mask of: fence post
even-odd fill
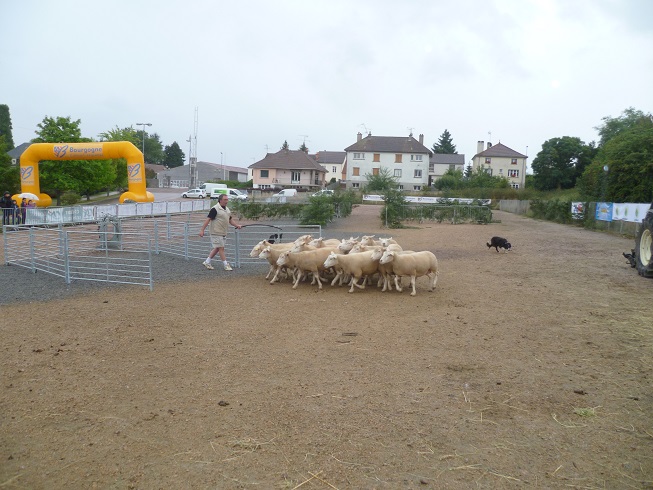
[[[235,229],[235,261],[236,267],[240,268],[240,231],[239,229]]]
[[[62,235],[60,241],[63,247],[64,267],[65,273],[64,271],[66,285],[71,283],[70,270],[69,258],[68,247],[68,237],[66,232],[61,231]]]
[[[34,273],[36,273],[35,255],[34,246],[34,232],[35,228],[30,228],[29,233],[30,254],[31,270]],[[7,250],[6,246],[4,250]]]
[[[186,223],[183,223],[184,229],[184,256],[186,260],[189,260],[189,255],[188,251],[189,243],[189,227],[188,222],[184,222]]]
[[[159,249],[158,230],[158,220],[154,220],[154,244],[155,254],[159,255]]]

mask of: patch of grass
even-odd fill
[[[595,407],[591,408],[590,407],[586,408],[574,408],[574,413],[579,416],[581,417],[588,418],[596,416],[596,408],[600,408],[599,407]]]

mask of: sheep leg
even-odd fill
[[[296,289],[303,275],[302,273],[298,273],[296,276],[292,289]]]
[[[360,289],[360,287],[357,283],[358,278],[354,277],[353,276],[350,282],[350,288],[348,292],[351,293],[355,292],[354,291],[354,286],[359,287]]]
[[[277,266],[273,266],[276,270],[274,275],[271,281],[270,280],[270,284],[274,284],[274,282],[276,282],[279,275],[280,270],[281,272],[281,267]]]
[[[416,277],[417,276],[413,275],[411,277],[411,283],[412,289],[411,296],[415,296],[416,294],[416,290],[415,286],[416,282]]]
[[[334,286],[336,283],[340,278],[342,274],[342,271],[338,271],[336,274],[336,275],[332,281],[331,282],[331,286]]]
[[[276,266],[270,265],[270,267],[268,273],[265,277],[266,281],[271,276],[273,271],[274,271],[275,267]]]
[[[399,284],[400,276],[396,275],[394,277],[395,286],[397,290],[397,291],[401,293],[403,291],[400,285]]]
[[[314,279],[317,280],[318,286],[318,287],[321,291],[322,287],[322,283],[320,279],[320,275],[318,270],[316,268],[313,272]]]

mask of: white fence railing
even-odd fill
[[[151,237],[146,233],[122,233],[94,231],[74,228],[19,225],[5,228],[4,239],[5,264],[28,268],[33,272],[40,271],[64,278],[67,285],[73,280],[82,280],[141,285],[153,288],[151,254]],[[115,240],[119,234],[120,240]]]
[[[49,225],[92,222],[100,220],[105,216],[134,217],[152,217],[173,214],[191,213],[210,209],[212,204],[210,200],[187,200],[183,201],[168,201],[144,203],[92,205],[82,206],[36,208],[26,208],[24,218],[20,211],[11,217],[10,221],[3,224],[17,225],[21,224],[32,225],[51,224]]]

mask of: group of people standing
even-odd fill
[[[9,191],[5,191],[4,195],[0,199],[0,207],[2,211],[2,225],[10,225],[25,224],[27,216],[27,209],[36,207],[35,203],[31,200],[23,198],[19,207],[16,200],[12,199]]]

